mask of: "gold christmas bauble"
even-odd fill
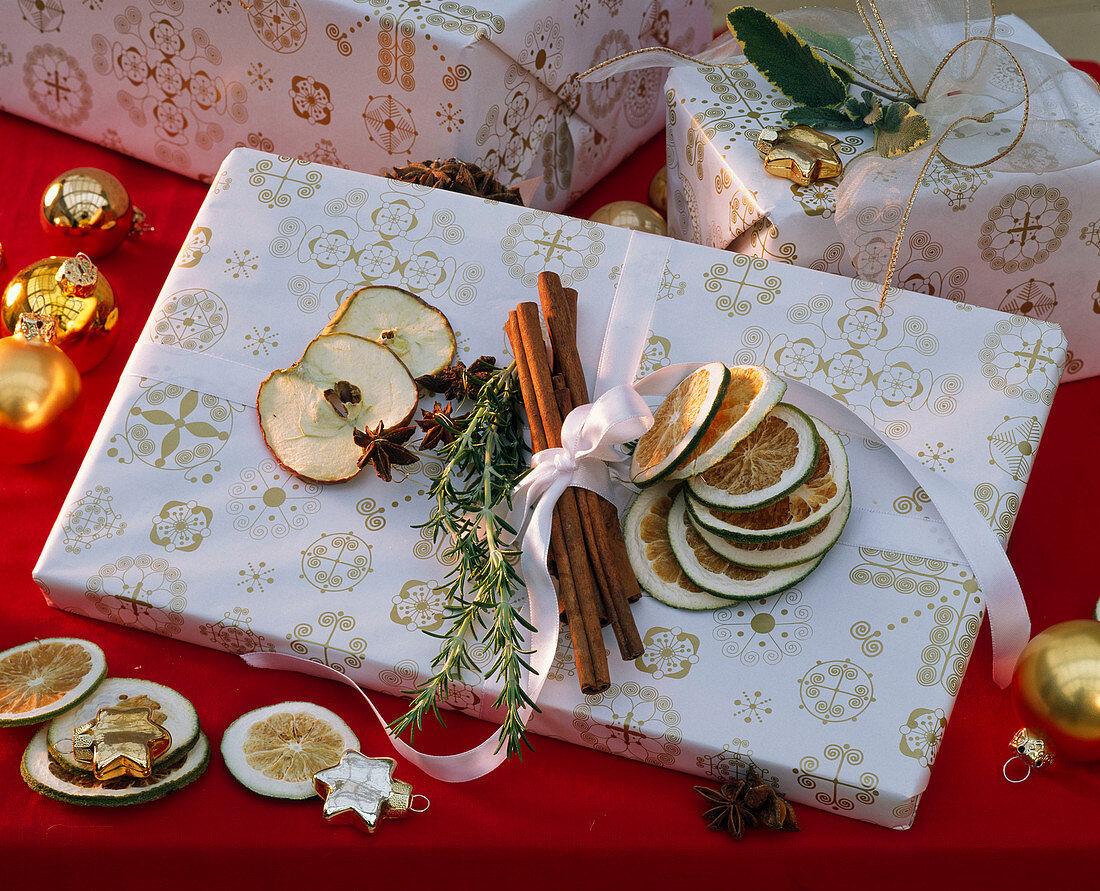
[[[57,345],[72,359],[81,373],[89,371],[105,358],[117,340],[119,312],[115,293],[105,278],[89,263],[72,258],[54,256],[40,260],[19,271],[10,281],[4,291],[0,313],[4,334],[13,333],[21,313],[36,313],[54,316],[58,323]],[[70,273],[66,280],[63,266]]]
[[[1041,737],[1056,758],[1074,761],[1091,761],[1100,759],[1100,622],[1089,620],[1074,620],[1054,625],[1034,637],[1023,650],[1011,683],[1011,693],[1013,704],[1021,721],[1033,735]]]
[[[604,224],[661,235],[667,235],[667,228],[664,218],[654,209],[638,202],[630,201],[616,201],[605,205],[596,210],[590,217],[590,221]]]
[[[650,205],[663,215],[667,217],[667,175],[668,171],[667,166],[662,166],[660,170],[654,176],[649,186],[647,199]]]
[[[114,251],[129,235],[140,233],[144,227],[144,214],[133,205],[126,189],[116,177],[98,168],[85,167],[66,171],[51,181],[43,194],[40,206],[40,220],[50,240],[52,248],[59,253],[80,251],[95,259]]]
[[[81,378],[75,366],[62,350],[48,340],[48,331],[54,320],[39,316],[44,322],[45,339],[36,335],[33,323],[23,325],[29,336],[14,335],[0,339],[0,463],[28,463],[43,460],[58,452],[72,436],[80,419],[83,403]]]

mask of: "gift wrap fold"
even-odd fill
[[[963,3],[880,3],[893,44],[918,92],[933,75],[936,63],[968,36],[982,37],[958,51],[935,79],[922,110],[932,123],[932,141],[911,154],[888,160],[874,154],[872,129],[828,132],[840,139],[835,148],[846,168],[841,177],[802,185],[767,174],[754,143],[762,127],[784,126],[780,116],[794,105],[745,61],[739,45],[728,35],[703,55],[709,64],[681,64],[669,73],[667,95],[670,233],[680,238],[759,257],[879,282],[885,277],[904,208],[916,183],[921,183],[902,238],[892,283],[909,290],[1060,323],[1070,341],[1066,372],[1079,378],[1100,374],[1100,95],[1089,77],[1070,68],[1038,34],[1016,15],[951,23],[950,14],[961,15]],[[896,90],[863,23],[850,12],[809,8],[781,14],[793,27],[849,35],[856,68]],[[1004,108],[986,122],[968,120],[950,130],[939,153],[921,170],[929,149],[954,120]],[[849,94],[859,96],[863,87],[853,84]],[[980,163],[1008,150],[987,166]]]
[[[556,210],[566,206],[662,126],[662,71],[636,72],[606,84],[581,86],[571,76],[607,58],[644,46],[666,46],[693,53],[711,39],[711,12],[708,0],[606,0],[565,6],[530,0],[468,4],[442,0],[137,0],[127,3],[11,2],[0,40],[0,108],[208,182],[232,147],[243,146],[376,174],[409,161],[456,156],[491,169],[505,185],[541,177],[529,204]],[[313,187],[292,179],[272,194],[277,198]]]
[[[597,381],[601,346],[612,305],[622,318],[652,316],[637,376],[680,362],[759,363],[832,397],[967,496],[976,514],[1007,541],[1065,361],[1065,340],[1057,325],[894,289],[880,309],[878,286],[817,271],[240,149],[228,157],[174,265],[34,571],[50,604],[76,613],[234,653],[289,653],[333,667],[366,688],[399,695],[427,676],[444,622],[442,542],[427,541],[414,526],[428,518],[427,490],[441,463],[427,454],[403,481],[387,484],[368,471],[341,485],[302,482],[278,466],[262,442],[254,406],[257,385],[272,369],[292,365],[350,290],[375,282],[404,286],[442,309],[455,327],[460,359],[508,352],[502,324],[517,301],[536,298],[536,275],[549,268],[580,293],[579,347],[590,381]],[[705,612],[675,611],[645,596],[633,609],[646,651],[632,663],[611,659],[613,684],[599,695],[580,695],[568,635],[563,635],[545,679],[533,731],[606,752],[719,780],[742,775],[749,764],[796,801],[892,827],[908,827],[926,785],[985,609],[985,595],[926,495],[883,442],[864,439],[841,428],[852,471],[853,512],[844,536],[810,577],[781,594]],[[494,685],[456,685],[450,706],[491,720]],[[314,181],[316,193],[275,203],[271,186],[291,173]]]

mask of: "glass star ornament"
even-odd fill
[[[414,798],[411,785],[392,778],[397,763],[391,758],[370,758],[355,750],[346,750],[337,765],[314,774],[315,791],[324,801],[323,816],[327,822],[352,824],[372,834],[381,819],[404,818],[409,812],[423,810],[412,807]]]

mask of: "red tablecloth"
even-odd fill
[[[72,166],[101,166],[118,175],[157,227],[155,234],[126,245],[100,263],[121,298],[121,339],[109,359],[84,378],[88,401],[83,427],[60,455],[39,465],[6,469],[0,489],[0,650],[35,637],[70,635],[92,639],[106,651],[112,675],[145,677],[174,687],[193,701],[216,751],[207,775],[189,788],[147,806],[113,809],[72,807],[38,796],[22,783],[18,765],[32,728],[0,730],[0,888],[227,887],[231,883],[360,888],[370,885],[563,887],[689,887],[700,882],[745,887],[1019,887],[1026,881],[1072,879],[1093,884],[1100,873],[1100,766],[1057,765],[1023,785],[1010,786],[1000,774],[1016,724],[1007,695],[991,682],[989,633],[983,629],[913,830],[897,833],[800,806],[801,834],[756,831],[739,843],[705,829],[693,777],[538,738],[535,751],[478,781],[458,787],[437,782],[402,764],[397,773],[433,801],[429,812],[383,825],[374,837],[323,824],[318,801],[282,802],[257,797],[235,783],[216,752],[225,726],[246,710],[282,700],[312,699],[348,719],[369,754],[389,754],[382,733],[348,689],[318,680],[245,668],[234,656],[51,610],[29,575],[142,325],[206,191],[203,185],[0,113],[0,238],[8,260],[0,279],[48,253],[35,217],[38,197],[51,177]],[[1100,480],[1094,466],[1100,433],[1100,379],[1065,385],[1057,395],[1010,548],[1037,630],[1059,621],[1090,616],[1100,592],[1094,560]],[[610,199],[643,199],[650,178],[664,161],[663,139],[652,140],[573,209],[581,217]],[[435,751],[455,751],[481,738],[486,726],[464,716],[451,717],[448,735],[428,732],[422,741]],[[388,716],[401,713],[401,700],[379,696]]]

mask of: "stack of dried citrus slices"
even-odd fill
[[[144,679],[106,678],[106,660],[100,647],[79,638],[54,638],[32,641],[0,653],[0,727],[43,723],[28,745],[20,768],[25,781],[36,792],[64,802],[83,805],[130,805],[157,799],[196,780],[207,769],[210,747],[191,703],[175,691]],[[96,778],[89,762],[78,760],[72,753],[74,731],[96,718],[101,708],[148,708],[149,718],[170,735],[170,744],[153,760],[149,777],[122,776],[101,780]]]
[[[852,508],[847,457],[839,437],[826,424],[781,401],[787,385],[764,367],[710,363],[697,369],[671,392],[655,413],[655,424],[638,442],[631,462],[631,480],[643,489],[625,517],[624,531],[631,563],[642,587],[661,602],[684,609],[714,609],[736,600],[754,599],[780,592],[809,575],[839,538]]]

